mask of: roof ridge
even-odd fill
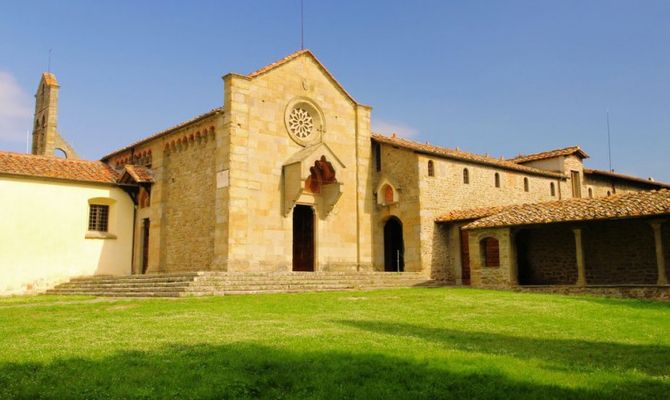
[[[578,145],[573,145],[564,147],[526,154],[520,154],[507,160],[516,163],[543,159],[576,153],[580,153],[583,158],[589,158],[589,155]]]
[[[309,53],[313,56],[315,55],[308,49],[301,49],[290,54],[282,58],[264,66],[247,75],[247,77],[252,78],[261,75],[266,72],[276,67],[294,59],[303,54]]]

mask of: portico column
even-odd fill
[[[576,259],[577,263],[578,275],[576,286],[582,286],[582,287],[586,285],[585,266],[584,256],[582,242],[582,228],[573,228],[573,232],[575,237],[576,253]]]
[[[656,261],[657,259],[658,276],[657,285],[667,285],[668,283],[666,269],[664,252],[662,240],[662,221],[651,221],[650,224],[654,232],[655,241]]]

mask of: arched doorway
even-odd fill
[[[384,224],[384,263],[385,271],[394,272],[400,272],[404,271],[404,246],[402,224],[400,220],[396,217],[392,217]]]
[[[312,207],[304,205],[296,205],[293,211],[293,271],[314,271],[314,212]]]

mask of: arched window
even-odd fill
[[[463,183],[465,184],[469,184],[469,170],[466,168],[464,168],[463,171]]]
[[[525,177],[524,180],[524,190],[525,192],[529,192],[529,181],[527,177]]]
[[[500,188],[500,177],[499,173],[495,173],[495,178],[494,176],[495,182],[495,186],[496,188]]]
[[[611,192],[609,191],[607,191],[607,196],[610,196],[611,194]]]
[[[384,202],[386,204],[390,204],[394,202],[394,193],[393,189],[390,185],[386,184],[383,188]]]
[[[434,169],[434,162],[431,160],[429,160],[428,163],[428,175],[429,177],[433,177],[435,176]]]
[[[480,240],[480,250],[483,257],[483,266],[488,267],[500,267],[499,245],[499,241],[492,237],[488,237]]]
[[[555,185],[552,181],[550,184],[550,193],[553,198],[555,195]]]
[[[593,198],[593,193],[592,188],[588,188],[588,194],[589,198]]]

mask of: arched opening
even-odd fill
[[[431,160],[429,160],[428,163],[428,175],[429,177],[433,177],[435,176],[434,169],[434,162]]]
[[[529,192],[529,181],[527,177],[525,177],[524,180],[524,190],[525,192]]]
[[[588,194],[589,198],[593,198],[593,192],[592,188],[588,188]]]
[[[56,148],[54,151],[54,156],[56,156],[58,158],[67,159],[68,157],[68,155],[66,151],[60,148]]]
[[[391,217],[386,222],[384,226],[384,270],[390,272],[400,272],[404,271],[404,246],[402,224],[400,220],[395,217]]]
[[[500,265],[499,245],[499,241],[492,237],[488,237],[480,240],[480,252],[483,258],[483,266],[488,267],[499,267]]]
[[[466,168],[464,168],[463,171],[463,183],[465,184],[469,184],[469,170]]]
[[[314,271],[314,212],[311,206],[304,205],[296,205],[293,211],[293,271]]]
[[[555,185],[552,181],[550,184],[550,193],[553,198],[555,195]]]
[[[495,173],[494,179],[494,183],[496,188],[500,188],[500,177],[499,173]]]

